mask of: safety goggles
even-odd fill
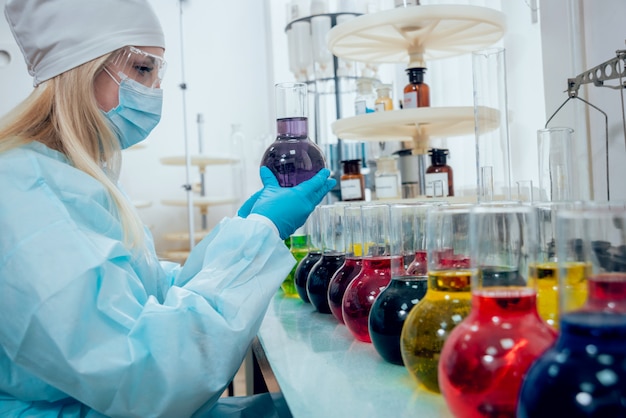
[[[128,46],[123,48],[111,57],[105,66],[109,73],[117,76],[120,80],[129,78],[147,87],[154,88],[160,87],[167,65],[163,58],[132,46]]]

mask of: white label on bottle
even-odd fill
[[[426,196],[431,197],[444,197],[448,196],[448,173],[426,173],[425,176],[425,190]]]
[[[385,103],[383,102],[379,103],[377,103],[375,109],[376,112],[381,112],[386,111],[385,107]]]
[[[400,191],[398,183],[398,176],[394,174],[384,175],[375,177],[375,183],[376,195],[378,199],[393,198],[400,198]]]
[[[417,91],[413,91],[404,94],[403,107],[404,109],[417,108],[418,106],[418,98]]]
[[[360,100],[355,102],[355,114],[358,115],[367,113],[367,109],[366,102],[365,100]]]
[[[361,181],[358,179],[348,179],[344,180],[341,180],[340,184],[341,190],[341,196],[342,200],[346,200],[363,199],[362,191],[361,186]]]

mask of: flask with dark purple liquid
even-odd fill
[[[261,164],[267,166],[275,175],[281,187],[293,187],[309,179],[326,166],[325,158],[320,148],[308,138],[308,120],[306,113],[307,86],[303,83],[280,83],[275,86],[276,100],[277,138],[267,149],[262,157]]]

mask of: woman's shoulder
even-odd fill
[[[71,206],[79,200],[83,205],[87,202],[95,203],[99,206],[110,207],[110,198],[104,186],[88,174],[74,167],[64,155],[37,142],[32,142],[10,150],[0,153],[0,189],[7,204],[15,205],[9,199],[17,201],[21,199],[28,200],[38,195],[48,201],[53,200],[59,202],[64,206]]]

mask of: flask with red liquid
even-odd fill
[[[320,148],[308,138],[308,119],[306,111],[307,93],[307,86],[303,83],[280,83],[275,85],[276,100],[277,139],[267,149],[262,157],[261,164],[266,166],[274,173],[281,187],[293,187],[309,179],[326,166],[325,158]]]
[[[362,246],[361,206],[343,206],[344,218],[343,245],[345,253],[345,258],[344,263],[335,273],[330,281],[328,289],[328,303],[332,314],[340,323],[344,323],[342,311],[342,301],[345,291],[352,280],[360,272],[362,264],[361,258],[362,254]]]
[[[444,344],[439,363],[439,386],[449,408],[455,416],[472,417],[515,417],[518,395],[524,375],[530,366],[555,340],[556,332],[538,316],[536,302],[536,290],[534,281],[529,280],[529,264],[536,260],[537,254],[538,233],[534,208],[514,201],[478,205],[470,212],[470,256],[472,271],[472,305],[470,313],[450,334]]]
[[[361,206],[362,216],[363,237],[362,248],[363,253],[361,270],[348,286],[342,299],[342,313],[345,324],[356,339],[365,342],[371,342],[368,326],[368,319],[371,307],[379,293],[389,284],[392,274],[392,257],[390,253],[389,242],[390,214],[388,205],[365,205]]]
[[[521,389],[517,413],[519,418],[564,416],[574,418],[626,417],[626,238],[623,233],[626,226],[626,209],[605,204],[586,204],[584,208],[557,211],[557,239],[556,244],[559,270],[560,332],[556,343],[539,358],[528,371]],[[577,300],[575,286],[565,273],[571,261],[591,264],[587,278],[588,292],[586,301],[581,307]],[[572,247],[579,247],[578,257],[572,257]]]

